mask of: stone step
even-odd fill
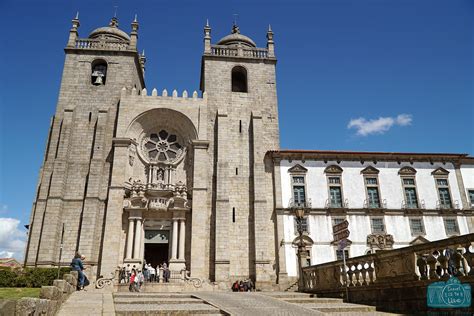
[[[201,303],[203,304],[115,304],[115,314],[121,316],[156,315],[222,315],[221,311],[217,308],[207,304]]]
[[[350,313],[359,312],[375,312],[376,308],[373,306],[362,305],[346,303],[307,303],[303,305],[306,308],[311,308],[311,309],[326,313],[330,313],[345,312],[345,313],[352,312]]]
[[[156,299],[165,298],[192,298],[192,294],[172,293],[163,293],[143,292],[118,292],[113,294],[114,298],[124,298],[137,297],[144,298],[142,297],[151,298],[158,298]]]
[[[119,297],[114,299],[115,304],[202,304],[202,301],[197,299],[191,298],[167,298],[159,297],[161,298],[149,297]]]
[[[313,294],[303,293],[295,292],[266,292],[261,294],[265,294],[264,295],[279,299],[294,298],[299,298],[308,297],[306,298],[317,297]]]
[[[322,303],[327,303],[340,304],[344,301],[342,299],[332,298],[327,298],[307,297],[297,297],[295,298],[282,298],[282,300],[290,303],[301,304]]]

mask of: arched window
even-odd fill
[[[247,72],[245,68],[240,66],[237,66],[232,69],[232,92],[242,92],[246,93],[248,91],[247,86]]]
[[[103,60],[96,60],[92,63],[91,82],[94,85],[105,85],[106,81],[107,67],[107,63]]]

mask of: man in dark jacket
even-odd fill
[[[83,255],[81,259],[81,254],[78,252],[77,251],[71,263],[71,270],[73,271],[77,271],[78,273],[78,289],[81,290],[84,288],[84,274],[83,272],[84,268],[82,260],[83,257]]]

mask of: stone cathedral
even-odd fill
[[[272,168],[265,152],[279,149],[279,134],[273,32],[267,30],[267,48],[258,48],[253,40],[241,34],[238,26],[234,24],[230,34],[212,44],[210,25],[204,26],[204,49],[201,62],[200,92],[157,91],[146,87],[144,76],[146,59],[137,49],[139,23],[134,19],[130,34],[120,30],[117,17],[112,18],[109,25],[95,29],[86,38],[78,35],[80,22],[77,16],[72,23],[65,51],[65,60],[56,112],[52,118],[46,150],[32,211],[25,262],[26,266],[56,266],[59,262],[67,267],[76,250],[85,256],[94,276],[111,276],[117,268],[127,264],[140,266],[145,260],[154,266],[167,261],[172,271],[189,270],[191,276],[205,280],[226,283],[250,277],[260,286],[275,284],[277,274],[275,266],[276,257]]]

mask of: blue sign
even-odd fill
[[[435,308],[456,308],[471,307],[471,284],[461,284],[458,278],[452,277],[446,282],[435,282],[431,284],[427,287],[427,306]]]

